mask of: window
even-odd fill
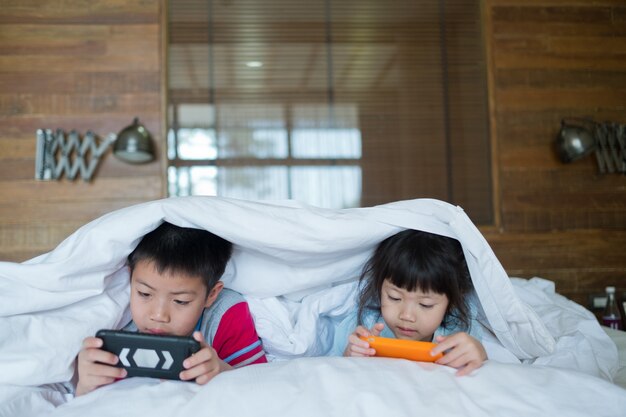
[[[169,195],[218,195],[249,199],[295,199],[315,205],[333,208],[365,206],[412,198],[437,198],[461,205],[477,223],[492,223],[492,207],[485,71],[480,25],[479,1],[277,0],[272,2],[195,0],[178,0],[169,2],[168,123]]]

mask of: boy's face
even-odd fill
[[[431,341],[433,334],[442,323],[449,303],[446,295],[431,292],[409,291],[395,286],[388,280],[384,280],[381,290],[381,313],[386,324],[398,339],[425,341]]]
[[[153,262],[145,261],[139,261],[135,266],[131,279],[131,288],[130,305],[132,318],[137,327],[139,332],[146,333],[185,336],[191,335],[205,307],[209,307],[215,300],[223,287],[223,282],[218,282],[208,295],[202,278],[188,276],[170,272],[159,273]]]

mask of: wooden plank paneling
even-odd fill
[[[90,94],[98,92],[105,92],[109,94],[133,94],[150,92],[159,94],[161,86],[158,72],[148,71],[102,72],[78,73],[69,72],[49,73],[44,77],[36,77],[29,73],[9,71],[1,71],[0,76],[0,91],[4,94],[65,94],[69,93],[80,94]]]
[[[20,261],[50,250],[79,226],[113,210],[165,196],[165,169],[163,158],[165,138],[164,131],[164,0],[63,1],[4,1],[0,13],[2,32],[0,39],[0,260]],[[76,130],[83,136],[90,129],[101,138],[112,132],[116,133],[130,124],[136,115],[152,134],[157,150],[157,161],[144,165],[131,165],[118,161],[108,150],[102,157],[92,182],[85,182],[78,176],[77,180],[36,181],[34,177],[36,130],[40,128],[69,131]]]
[[[500,234],[494,233],[484,233],[487,239],[501,262],[506,269],[517,270],[566,269],[588,268],[601,259],[603,268],[615,269],[623,267],[623,254],[614,248],[623,248],[626,243],[626,231],[595,231],[584,230],[560,232]]]
[[[159,196],[160,184],[154,182],[152,177],[132,177],[122,179],[124,186],[120,188],[120,179],[99,177],[91,183],[80,181],[56,181],[52,182],[27,180],[23,181],[14,180],[10,181],[0,181],[0,189],[6,191],[0,195],[0,204],[18,202],[22,203],[29,200],[36,201],[44,200],[48,202],[63,201],[74,201],[79,203],[91,200],[135,198],[151,199]]]
[[[88,94],[0,94],[0,116],[11,116],[16,117],[22,114],[27,115],[46,114],[50,108],[54,108],[56,114],[77,116],[84,115],[92,116],[96,113],[114,112],[132,114],[139,109],[143,112],[157,113],[160,108],[160,93],[126,94],[114,94],[108,93],[100,95]]]
[[[36,129],[43,128],[55,130],[60,128],[66,132],[73,130],[84,133],[90,129],[100,137],[105,136],[111,132],[117,132],[132,123],[134,116],[139,116],[142,124],[148,129],[155,140],[155,144],[160,149],[164,139],[160,134],[161,115],[157,113],[144,113],[141,108],[132,113],[119,113],[107,112],[94,114],[64,115],[51,114],[25,115],[21,114],[15,117],[4,118],[4,122],[0,124],[0,137],[21,139],[30,138],[35,146]]]
[[[4,212],[12,212],[13,216],[9,219],[3,221],[3,226],[18,224],[28,225],[32,222],[37,222],[44,221],[54,223],[62,223],[68,221],[73,223],[78,222],[86,223],[111,211],[126,207],[132,205],[155,199],[154,197],[146,198],[146,194],[144,193],[134,198],[130,198],[126,197],[118,199],[85,199],[85,201],[77,202],[70,200],[46,201],[48,200],[21,202],[14,202],[0,203],[0,209]]]
[[[590,294],[602,293],[606,285],[614,285],[618,287],[618,294],[626,290],[626,284],[623,252],[620,248],[626,247],[626,228],[615,231],[586,230],[582,231],[534,233],[508,233],[500,234],[486,231],[485,235],[497,256],[510,276],[526,278],[541,277],[555,282],[557,291],[561,294],[587,307]]]
[[[51,0],[4,0],[2,4],[2,12],[0,18],[0,23],[48,24],[52,23],[59,24],[107,24],[154,23],[159,21],[160,6],[159,1],[123,0],[106,1],[102,0],[86,2],[82,0],[65,0],[61,3]]]
[[[594,156],[571,164],[562,164],[554,153],[553,144],[563,118],[582,117],[626,123],[626,26],[624,22],[625,4],[618,0],[546,0],[530,2],[518,0],[491,0],[486,2],[487,45],[492,57],[489,72],[493,81],[491,86],[492,138],[496,155],[500,217],[498,233],[487,233],[487,237],[510,276],[528,277],[537,276],[556,281],[557,291],[586,306],[591,293],[602,293],[606,285],[616,285],[619,292],[626,288],[626,177],[615,174],[599,175]]]

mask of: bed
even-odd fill
[[[292,415],[305,416],[411,416],[430,412],[442,416],[520,415],[619,416],[626,410],[626,333],[600,327],[592,313],[556,293],[552,282],[543,278],[522,279],[508,276],[481,234],[461,208],[437,200],[425,199],[396,202],[369,208],[329,210],[288,202],[256,202],[210,197],[188,197],[150,202],[112,212],[82,227],[52,251],[21,264],[0,262],[0,416],[187,416],[193,414],[224,416]],[[270,362],[220,374],[207,385],[141,378],[123,380],[76,399],[71,392],[75,358],[83,338],[102,328],[118,328],[128,320],[128,272],[123,263],[143,235],[165,220],[186,227],[205,228],[235,243],[235,252],[223,278],[226,286],[242,293],[247,299]],[[480,304],[479,316],[489,360],[469,377],[455,377],[454,370],[444,366],[395,359],[327,357],[333,338],[332,326],[353,308],[357,276],[376,243],[406,227],[454,237],[461,242]]]

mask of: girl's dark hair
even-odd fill
[[[169,223],[165,222],[154,230],[146,234],[135,249],[128,257],[128,264],[132,272],[139,261],[153,262],[157,270],[161,274],[166,271],[182,274],[191,277],[201,277],[208,291],[212,289],[222,276],[232,253],[232,243],[208,231],[192,228],[179,227]]]
[[[469,309],[466,296],[473,288],[471,279],[460,243],[455,239],[418,230],[405,230],[382,241],[364,267],[360,279],[360,291],[358,301],[358,323],[363,324],[365,310],[380,310],[381,290],[384,280],[389,279],[392,284],[400,288],[410,291],[432,292],[446,295],[449,302],[442,326],[447,327],[460,327],[469,330],[470,324]]]

